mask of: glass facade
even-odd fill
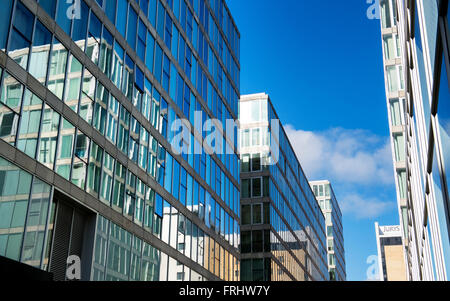
[[[346,269],[345,258],[344,243],[342,219],[342,213],[331,185],[329,181],[311,181],[310,185],[313,191],[321,209],[325,217],[325,225],[327,230],[326,234],[327,238],[326,247],[327,245],[329,281],[346,281]]]
[[[2,255],[51,271],[57,266],[48,266],[44,249],[59,239],[58,224],[54,235],[48,234],[51,228],[51,193],[69,187],[78,191],[72,198],[85,194],[93,203],[85,209],[97,215],[92,237],[94,254],[89,273],[83,279],[103,280],[239,280],[240,198],[239,158],[237,148],[237,129],[217,131],[217,141],[232,152],[211,152],[214,145],[207,140],[212,130],[204,130],[203,124],[207,119],[236,120],[238,112],[240,35],[224,0],[137,0],[79,1],[79,8],[63,0],[35,0],[41,9],[34,13],[29,3],[18,0],[5,0],[0,14],[7,22],[0,26],[0,56],[10,59],[14,69],[1,64],[0,125],[0,138],[57,177],[61,181],[38,184],[36,175],[29,174],[30,191],[2,191],[1,198],[11,200],[8,209],[1,204],[0,214],[5,225],[0,244]],[[31,225],[25,224],[26,206],[37,206],[39,199],[42,219]],[[133,223],[132,230],[103,212],[95,202],[110,208]],[[195,265],[180,264],[169,255],[167,248],[173,249]],[[48,191],[47,202],[42,191],[34,204],[34,188]],[[31,75],[28,79],[17,72],[17,68]],[[183,135],[180,143],[174,143],[181,129]],[[147,234],[157,241],[156,245],[149,242]],[[137,228],[146,232],[143,238]],[[13,213],[17,204],[17,219]]]
[[[449,61],[448,44],[448,1],[432,0],[418,0],[410,2],[399,0],[381,0],[382,16],[381,23],[385,56],[386,76],[386,87],[393,140],[393,153],[397,174],[399,213],[403,233],[403,245],[405,249],[405,261],[409,280],[448,280],[450,269],[450,244],[449,235],[450,197],[449,193],[448,140],[449,84],[448,79]],[[400,51],[400,58],[395,60],[395,65],[400,71],[401,81],[397,85],[393,80],[391,53],[395,47],[389,40],[389,35],[397,34]],[[401,87],[399,93],[392,93],[395,87]],[[399,126],[403,128],[401,132]]]
[[[241,96],[240,103],[241,143],[241,254],[241,280],[254,281],[268,280],[275,281],[297,281],[328,280],[328,272],[326,254],[325,219],[283,129],[270,121],[278,119],[268,96],[263,94]]]

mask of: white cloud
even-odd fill
[[[355,194],[344,195],[339,198],[340,207],[343,214],[350,214],[354,216],[359,219],[374,218],[378,217],[386,211],[395,209],[395,202],[391,201],[382,201],[375,197],[363,197],[360,195],[355,193]]]
[[[288,124],[285,128],[289,138],[309,179],[322,179],[326,178],[335,181],[349,183],[354,183],[367,185],[378,184],[391,184],[393,180],[393,173],[391,149],[388,139],[379,137],[367,131],[361,130],[350,130],[339,128],[328,130],[324,132],[313,132],[298,130]]]
[[[395,199],[383,199],[384,190],[394,185],[393,167],[390,142],[387,138],[377,136],[367,130],[351,130],[340,128],[336,128],[321,132],[314,132],[298,130],[291,125],[287,125],[285,129],[291,143],[309,180],[316,180],[327,179],[331,181],[343,214],[350,214],[358,219],[375,218],[389,210],[395,210]]]

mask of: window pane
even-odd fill
[[[48,89],[55,94],[58,98],[62,99],[64,84],[64,79],[66,70],[68,50],[56,39],[54,39],[53,43],[53,47],[51,57],[48,85]]]
[[[48,212],[50,201],[50,197],[51,187],[47,184],[35,177],[33,183],[29,208],[25,233],[21,261],[35,267],[40,268],[42,252],[45,244],[44,238],[45,236]]]
[[[0,157],[0,230],[2,234],[0,236],[0,255],[5,256],[11,259],[19,260],[20,252],[20,247],[22,240],[24,229],[32,178],[31,175]]]
[[[42,108],[43,104],[42,100],[28,90],[26,89],[23,104],[22,115],[18,139],[17,144],[17,148],[25,153],[30,157],[35,158],[41,117]]]
[[[13,145],[14,145],[16,137],[17,127],[19,119],[17,114],[16,114],[7,107],[1,104],[0,105],[0,138]]]
[[[39,153],[38,160],[49,168],[53,170],[53,165],[55,160],[57,139],[60,119],[60,115],[52,109],[47,105],[45,105],[42,121],[40,140]]]
[[[20,109],[23,92],[23,85],[13,77],[7,72],[5,71],[3,81],[0,101],[11,109],[17,113],[20,113]]]
[[[87,187],[87,192],[98,198],[98,196],[100,189],[100,180],[102,167],[103,149],[93,142],[92,141],[91,146],[89,160],[88,174]]]
[[[67,120],[63,119],[62,124],[60,136],[61,136],[58,149],[58,154],[56,162],[56,172],[61,176],[68,180],[70,177],[70,170],[72,158],[74,138],[75,136],[75,127],[70,123]]]
[[[50,32],[37,20],[35,29],[34,38],[31,54],[29,70],[30,74],[34,76],[40,83],[45,83],[47,72],[48,63],[52,36]]]

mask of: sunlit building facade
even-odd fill
[[[342,219],[342,214],[331,184],[328,180],[324,180],[320,181],[311,181],[310,184],[313,190],[314,194],[325,217],[325,227],[327,243],[326,244],[327,248],[329,279],[332,281],[346,281],[346,275],[345,260],[344,241]]]
[[[81,259],[82,280],[239,280],[240,274],[240,198],[239,157],[237,151],[237,127],[230,131],[221,128],[216,142],[231,152],[212,152],[212,143],[204,143],[208,134],[202,124],[207,120],[237,120],[239,92],[239,33],[224,0],[2,0],[0,14],[0,231],[0,255],[51,272],[56,280],[66,280],[67,259],[74,254]],[[182,131],[182,139],[174,139]]]
[[[392,143],[395,166],[400,221],[402,233],[407,275],[407,280],[448,280],[450,269],[449,210],[450,140],[449,136],[450,102],[448,79],[449,62],[448,41],[448,1],[432,0],[405,1],[401,0],[381,0],[381,24],[386,82],[386,87]]]
[[[263,93],[240,96],[240,121],[241,135],[240,139],[241,165],[241,281],[320,281],[329,279],[328,274],[324,217],[284,130],[280,125],[269,95]]]
[[[393,226],[380,226],[376,221],[375,228],[377,245],[378,259],[378,271],[379,281],[406,281],[407,277],[403,244],[401,227],[399,225]]]

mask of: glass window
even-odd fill
[[[251,166],[252,164],[252,171],[260,171],[261,169],[261,155],[258,153],[252,155]]]
[[[146,57],[145,59],[146,65],[149,70],[153,70],[154,51],[154,47],[155,41],[153,37],[149,31],[147,33],[146,53]]]
[[[144,214],[145,200],[146,190],[148,189],[140,179],[137,179],[136,194],[136,199],[134,211],[134,222],[138,224],[138,225],[142,225],[143,221]]]
[[[394,138],[394,143],[395,157],[397,162],[400,162],[405,160],[405,151],[406,145],[405,147],[405,142],[403,134],[395,134],[393,140]]]
[[[41,132],[40,136],[39,149],[38,161],[53,170],[54,160],[55,162],[56,148],[60,119],[60,115],[52,109],[47,105],[45,105],[42,120]]]
[[[127,41],[133,50],[135,50],[136,45],[137,29],[137,15],[133,8],[130,7],[128,14],[128,18],[127,37]]]
[[[112,95],[110,95],[109,100],[107,114],[106,133],[106,137],[109,141],[116,145],[116,141],[118,126],[118,121],[120,104],[119,103]]]
[[[82,85],[82,91],[80,103],[79,115],[89,124],[91,124],[93,111],[94,101],[96,83],[96,79],[85,67],[84,71]]]
[[[40,124],[43,101],[36,96],[28,90],[26,90],[23,102],[22,110],[22,114],[19,132],[19,136],[17,142],[17,148],[22,151],[30,157],[35,158]]]
[[[0,255],[15,260],[19,260],[21,251],[20,252],[24,230],[32,179],[31,175],[0,157],[0,234]]]
[[[441,142],[441,148],[444,172],[442,173],[446,175],[447,189],[448,191],[450,188],[450,96],[448,82],[448,73],[447,69],[445,65],[445,59],[443,61],[441,69],[441,73],[439,91],[439,95],[437,108],[438,128],[440,138]],[[447,195],[450,196],[450,192],[449,190]]]
[[[23,85],[7,72],[5,70],[3,81],[0,101],[11,109],[17,113],[20,113],[20,110],[23,92]]]
[[[56,172],[61,176],[68,180],[69,180],[70,176],[70,171],[74,144],[75,132],[75,127],[69,122],[65,119],[63,119],[61,129],[60,136],[60,140],[58,148],[58,153],[56,161]]]
[[[114,175],[114,169],[115,159],[106,152],[104,152],[104,156],[102,166],[101,180],[100,195],[100,200],[106,204],[109,205],[111,200],[112,190]]]
[[[73,161],[72,172],[71,177],[72,175],[72,182],[76,185],[82,189],[84,189],[85,185],[88,154],[90,139],[85,135],[82,132],[78,131],[76,140],[75,149],[75,155]]]
[[[62,99],[63,93],[65,73],[66,73],[67,60],[68,52],[66,48],[55,38],[53,41],[53,45],[50,64],[49,77],[47,85],[49,90],[55,94],[59,99]]]
[[[29,69],[29,73],[34,76],[37,80],[43,84],[45,83],[46,79],[49,57],[51,42],[52,37],[50,32],[43,26],[41,22],[37,21],[34,34],[34,38],[31,53],[30,64]]]
[[[47,221],[47,217],[49,212],[51,187],[47,184],[35,177],[33,182],[30,201],[23,242],[21,262],[28,264],[37,268],[41,268],[41,263],[43,251],[45,244],[45,240]]]
[[[121,87],[123,74],[124,62],[124,51],[122,47],[117,43],[115,43],[114,46],[114,51],[112,67],[111,79],[116,86],[116,87],[120,89]]]
[[[131,220],[134,214],[134,213],[136,198],[136,176],[128,170],[127,174],[126,183],[125,201],[123,210],[123,214],[127,216]]]
[[[261,178],[253,178],[252,181],[252,197],[261,197],[262,195],[261,189],[262,185],[261,182]]]
[[[128,232],[116,225],[110,222],[110,229],[109,246],[107,258],[106,280],[109,281],[117,280],[127,281],[129,280],[130,266],[131,253],[132,239],[132,235]]]
[[[21,2],[17,2],[13,23],[8,50],[8,55],[22,67],[25,69],[27,69],[28,56],[31,43],[33,28],[34,16]]]
[[[114,180],[113,192],[112,205],[113,209],[118,210],[116,211],[122,212],[122,209],[124,205],[125,189],[125,183],[126,169],[123,165],[116,161]]]
[[[249,172],[250,170],[250,155],[246,154],[244,154],[242,155],[241,166],[241,171],[244,172]]]
[[[252,217],[252,224],[261,224],[262,222],[262,204],[253,204]]]
[[[67,75],[66,81],[67,81],[65,93],[65,102],[73,111],[77,112],[78,108],[78,104],[80,96],[81,81],[82,75],[82,65],[72,54],[69,59],[69,64],[68,69],[69,71]]]
[[[250,130],[248,129],[242,131],[242,140],[241,144],[243,148],[245,147],[249,147],[250,145]]]
[[[99,67],[105,75],[109,78],[110,78],[111,74],[111,70],[113,54],[113,41],[114,41],[113,37],[109,31],[104,27],[103,30],[103,36],[101,42],[100,50]]]
[[[163,53],[161,47],[157,44],[156,43],[155,54],[155,58],[153,74],[158,81],[160,83],[161,83],[162,69],[162,57]]]
[[[102,167],[103,149],[99,147],[96,143],[92,142],[91,145],[90,151],[88,171],[87,186],[87,192],[98,198],[100,190],[100,184]]]
[[[390,101],[390,108],[391,118],[391,122],[393,126],[398,126],[403,124],[402,117],[402,113],[400,100],[399,99],[395,99]]]
[[[118,142],[117,146],[123,153],[128,154],[129,129],[130,123],[130,113],[122,106],[121,105],[120,114],[118,138]]]
[[[76,8],[79,9],[78,12],[75,12],[76,15],[74,16],[73,21],[72,39],[80,48],[83,52],[85,49],[86,35],[87,31],[89,12],[89,8],[84,1],[79,1]],[[93,15],[91,12],[91,27],[94,22]],[[89,38],[87,43],[92,45],[93,39]],[[66,17],[68,13],[74,11],[71,9],[66,10]]]
[[[392,35],[387,35],[383,37],[383,41],[385,54],[385,58],[388,60],[391,60],[397,57],[398,57],[397,51],[396,42]]]
[[[139,143],[140,129],[141,127],[139,123],[135,118],[131,116],[130,136],[129,141],[129,148],[128,155],[129,159],[136,163],[138,162],[139,147]]]
[[[10,20],[12,9],[13,0],[6,0],[2,2],[3,7],[0,11],[0,19],[4,21],[0,23],[0,48],[3,52],[5,49],[6,43],[9,31],[10,21]]]
[[[67,12],[73,12],[70,8],[71,4],[71,2],[63,1],[58,1],[58,5],[57,9],[56,20],[57,24],[64,30],[66,34],[70,36],[71,32],[71,24],[72,18],[68,18],[67,16]],[[73,13],[70,17],[74,17]]]
[[[99,81],[97,84],[96,96],[95,100],[94,113],[92,124],[94,128],[95,128],[103,135],[105,135],[106,122],[108,110],[108,101],[110,97],[109,93]]]
[[[249,198],[251,196],[250,189],[250,180],[248,179],[244,179],[242,180],[241,181],[241,194],[242,198]]]
[[[116,24],[116,26],[120,34],[124,37],[126,36],[126,30],[127,18],[126,18],[128,10],[128,4],[127,0],[118,0],[117,10],[118,14]]]

